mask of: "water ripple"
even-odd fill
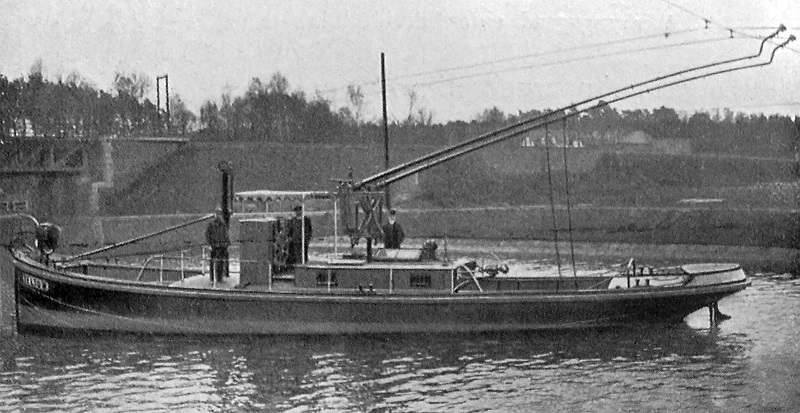
[[[384,336],[205,338],[197,337],[21,336],[0,343],[0,410],[34,412],[67,411],[148,412],[181,411],[291,411],[295,412],[362,411],[422,412],[549,411],[739,411],[790,410],[800,404],[800,382],[794,373],[800,370],[800,314],[797,285],[787,280],[756,278],[752,287],[720,303],[722,311],[734,317],[715,328],[708,328],[706,312],[690,315],[685,323],[632,329],[459,335],[390,335]]]

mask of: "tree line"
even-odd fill
[[[27,77],[11,79],[0,73],[0,137],[7,138],[41,137],[64,138],[88,138],[113,135],[120,136],[152,136],[164,133],[168,130],[181,134],[189,132],[195,117],[186,107],[178,95],[171,96],[169,122],[163,107],[160,111],[154,103],[145,97],[153,86],[149,77],[136,73],[116,73],[111,92],[99,89],[76,72],[50,80],[43,75],[41,62],[36,63]]]
[[[310,101],[301,90],[290,92],[288,80],[278,72],[266,84],[254,77],[243,96],[222,95],[219,103],[209,100],[201,107],[198,128],[205,140],[264,140],[276,142],[379,144],[383,141],[382,119],[363,119],[364,96],[358,87],[348,86],[349,103],[336,110],[330,101],[318,94]],[[798,125],[790,116],[738,113],[727,109],[714,113],[698,112],[688,116],[666,107],[652,109],[618,110],[608,105],[602,106],[568,120],[565,124],[557,123],[550,128],[550,140],[557,142],[565,132],[570,144],[584,146],[609,146],[625,144],[625,136],[638,130],[665,145],[687,145],[695,152],[712,152],[772,156],[787,156],[800,147]],[[550,112],[542,109],[507,115],[496,107],[484,110],[469,121],[451,121],[444,124],[433,122],[433,113],[426,109],[416,107],[416,92],[410,91],[408,117],[391,121],[389,126],[392,143],[402,145],[448,145],[514,123]],[[530,133],[540,142],[543,130]],[[513,145],[519,145],[520,140],[514,140]]]
[[[337,108],[319,93],[310,99],[302,90],[291,90],[286,77],[276,72],[266,83],[255,77],[241,96],[222,95],[218,101],[208,100],[200,107],[198,116],[188,109],[177,94],[170,96],[170,118],[168,123],[164,111],[146,97],[153,87],[149,76],[136,73],[117,73],[110,91],[99,89],[74,72],[64,78],[48,79],[42,75],[41,62],[36,63],[27,78],[9,79],[0,73],[0,131],[3,137],[43,136],[50,137],[68,137],[182,135],[197,140],[224,141],[264,141],[290,143],[379,144],[383,139],[382,119],[364,119],[364,95],[359,87],[348,86],[348,105]],[[694,152],[709,152],[772,156],[794,154],[800,145],[798,126],[790,116],[736,113],[727,109],[717,113],[700,112],[682,116],[672,108],[618,110],[608,105],[602,106],[551,127],[549,140],[558,143],[565,134],[571,146],[605,146],[625,144],[624,137],[634,131],[640,131],[665,144],[689,144]],[[417,106],[417,92],[410,91],[407,117],[393,120],[390,125],[391,142],[398,145],[448,145],[526,119],[544,114],[549,110],[534,110],[509,115],[495,107],[484,110],[469,121],[433,122],[433,112]],[[539,130],[521,137],[542,144],[543,131]]]

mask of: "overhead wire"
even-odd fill
[[[660,0],[663,2],[686,13],[698,18],[704,20],[707,25],[709,24],[731,31],[736,32],[740,34],[746,36],[750,35],[736,31],[733,27],[726,26],[718,23],[707,17],[679,5],[669,0]]]
[[[487,61],[445,68],[402,75],[391,77],[386,80],[393,81],[438,74],[504,63],[536,57],[540,57],[554,55],[582,50],[637,42],[643,40],[680,35],[707,30],[706,28],[695,28],[693,29],[685,29],[673,31],[663,31],[647,35],[616,40],[588,44],[567,48],[550,50],[543,52],[531,53]],[[380,84],[380,80],[364,82],[317,91],[323,94],[336,92],[345,90],[351,86],[359,87],[370,86],[376,86]],[[497,73],[495,72],[487,72],[481,75]],[[621,51],[616,54],[624,54],[626,51]],[[633,52],[644,51],[634,49]],[[452,80],[459,80],[459,78],[455,78]],[[520,70],[528,67],[522,67]]]
[[[703,20],[708,25],[710,24],[724,29],[729,31],[731,34],[736,33],[746,37],[754,38],[758,38],[757,36],[753,36],[743,32],[740,30],[757,29],[767,29],[760,27],[734,27],[721,24],[709,18],[687,8],[679,5],[670,0],[660,0],[663,2],[686,13]],[[800,51],[789,47],[784,47],[784,49],[789,50],[796,53],[800,53]],[[798,28],[789,28],[793,30],[798,30]]]
[[[688,46],[699,44],[717,42],[730,39],[763,39],[763,36],[755,36],[742,32],[742,30],[760,30],[769,28],[758,26],[750,26],[734,27],[720,24],[709,18],[676,4],[669,0],[661,0],[665,3],[682,11],[702,20],[705,24],[705,28],[680,30],[671,32],[667,31],[654,34],[586,45],[537,53],[527,54],[441,69],[408,74],[394,77],[388,80],[400,80],[446,73],[516,61],[528,58],[546,56],[597,47],[630,43],[662,36],[668,39],[671,35],[708,30],[710,25],[728,31],[730,35],[723,38],[703,39],[656,46],[651,46],[558,60],[547,62],[468,74],[423,82],[399,85],[389,88],[394,90],[429,86],[503,73],[571,63],[594,59],[610,57],[656,50]],[[330,93],[345,89],[348,87],[340,87],[317,92],[319,93]],[[356,87],[377,85],[379,81],[360,83]],[[788,47],[783,47],[789,50],[800,53]],[[734,32],[741,36],[733,37]]]
[[[456,77],[409,85],[405,87],[427,86],[484,76],[501,73],[537,68],[552,66],[589,60],[623,55],[648,51],[657,50],[708,43],[730,40],[729,36],[720,38],[704,39],[673,44],[668,45],[654,46],[615,52],[579,57],[532,65],[521,66],[488,72],[483,72]]]
[[[675,35],[707,30],[711,25],[729,32],[731,36],[735,33],[743,37],[753,39],[763,39],[763,36],[755,36],[744,32],[741,30],[766,30],[772,28],[764,26],[727,26],[673,2],[669,0],[660,0],[668,5],[700,19],[705,23],[705,27],[701,28],[667,31],[641,36],[624,39],[596,43],[569,48],[552,50],[544,52],[532,53],[487,61],[391,77],[387,80],[393,81],[453,72],[520,60],[600,47],[630,43],[660,37],[668,38]],[[584,60],[622,55],[627,54],[713,42],[723,40],[719,38],[685,42],[675,44],[640,48],[569,59],[533,65],[528,65],[464,75],[424,82],[420,82],[392,87],[393,90],[404,88],[422,87],[508,72],[578,62]],[[331,93],[344,90],[351,86],[361,87],[366,86],[377,86],[381,80],[377,80],[317,91],[322,94]],[[799,53],[800,51],[785,47],[788,50]]]
[[[697,66],[629,85],[555,110],[499,129],[494,131],[416,159],[366,178],[355,185],[357,187],[374,184],[382,186],[429,168],[437,164],[509,138],[535,128],[544,126],[553,121],[547,119],[551,114],[576,110],[578,107],[597,102],[589,108],[574,113],[563,115],[569,117],[582,112],[646,93],[694,80],[719,74],[768,65],[772,63],[776,52],[795,39],[793,36],[773,49],[768,62],[754,64],[719,70],[663,84],[606,101],[604,99],[618,94],[622,92],[634,90],[646,85],[692,72],[737,62],[741,62],[760,57],[764,50],[764,44],[786,29],[781,25],[772,35],[763,38],[758,53],[737,58],[724,60],[708,64]]]
[[[731,29],[740,30],[771,30],[775,28],[771,26],[733,26],[735,27],[731,27]],[[787,27],[788,30],[800,30],[800,27]]]
[[[564,113],[555,118],[548,119],[550,115],[561,113],[568,108],[552,111],[540,116],[508,126],[465,142],[432,153],[428,155],[395,167],[367,178],[354,185],[357,189],[369,184],[377,183],[378,186],[384,186],[413,174],[418,173],[438,164],[510,138],[537,128],[544,127],[565,117],[569,118],[616,102],[673,86],[708,77],[741,70],[765,66],[771,64],[777,51],[795,39],[793,35],[788,40],[774,48],[768,61],[741,66],[718,70],[658,85],[624,95],[605,101],[597,97],[585,100],[579,104],[569,106],[575,110]],[[597,103],[578,111],[577,106],[597,101]],[[632,88],[628,87],[600,96],[609,96]],[[751,57],[722,61],[718,64],[728,63],[739,60],[749,59]],[[632,85],[638,87],[653,82],[648,81]],[[719,65],[715,63],[699,67],[708,68]],[[674,74],[687,73],[696,69],[679,71]],[[657,80],[663,80],[673,75],[657,77]]]
[[[712,43],[741,38],[733,38],[726,36],[709,39],[702,39],[682,42],[665,45],[652,46],[592,55],[559,60],[531,65],[519,66],[497,70],[469,74],[424,82],[394,86],[389,89],[393,90],[408,88],[423,87],[469,79],[497,74],[559,65],[601,58],[611,57],[643,52],[703,44]],[[757,37],[749,37],[755,39]],[[410,75],[404,77],[410,77]]]
[[[514,56],[505,58],[488,61],[423,72],[398,76],[391,80],[399,80],[427,75],[445,73],[460,70],[492,65],[511,61],[520,60],[536,57],[540,57],[563,53],[619,44],[629,43],[642,40],[664,37],[667,38],[673,35],[705,30],[704,28],[698,28],[694,29],[688,29],[672,32],[666,32],[630,38],[590,44],[562,49],[556,49],[547,51]]]

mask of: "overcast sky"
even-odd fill
[[[746,36],[764,36],[783,22],[795,36],[800,37],[800,2],[793,0],[712,0],[700,2],[683,0],[463,1],[225,1],[203,0],[181,1],[144,0],[134,1],[18,1],[0,0],[0,72],[10,78],[26,76],[35,60],[43,59],[45,76],[55,78],[77,71],[97,87],[109,90],[116,72],[137,72],[153,77],[168,73],[171,93],[178,93],[195,113],[206,99],[219,102],[222,93],[242,94],[253,76],[266,81],[278,70],[289,80],[291,90],[302,90],[311,98],[318,91],[338,107],[346,104],[346,85],[361,85],[366,97],[366,118],[377,119],[380,115],[380,52],[386,53],[390,118],[397,119],[407,117],[411,91],[417,95],[416,107],[432,111],[434,122],[471,118],[494,105],[507,113],[557,107],[638,81],[691,66],[756,53],[760,42]],[[779,53],[773,66],[729,74],[649,94],[615,105],[622,109],[668,106],[684,111],[723,108],[752,112],[800,114],[800,41]],[[732,40],[726,28],[735,29]],[[155,87],[149,97],[155,102]]]

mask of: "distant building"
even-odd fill
[[[535,136],[532,134],[524,137],[521,141],[521,146],[526,148],[545,147],[547,142],[545,140],[544,133],[540,133]],[[550,134],[550,147],[564,148],[563,136],[558,136]],[[583,142],[575,137],[568,136],[567,148],[580,148],[584,147]]]
[[[527,137],[524,137],[521,143],[523,147],[536,147],[537,145],[537,141],[536,139],[529,136],[525,136]]]

